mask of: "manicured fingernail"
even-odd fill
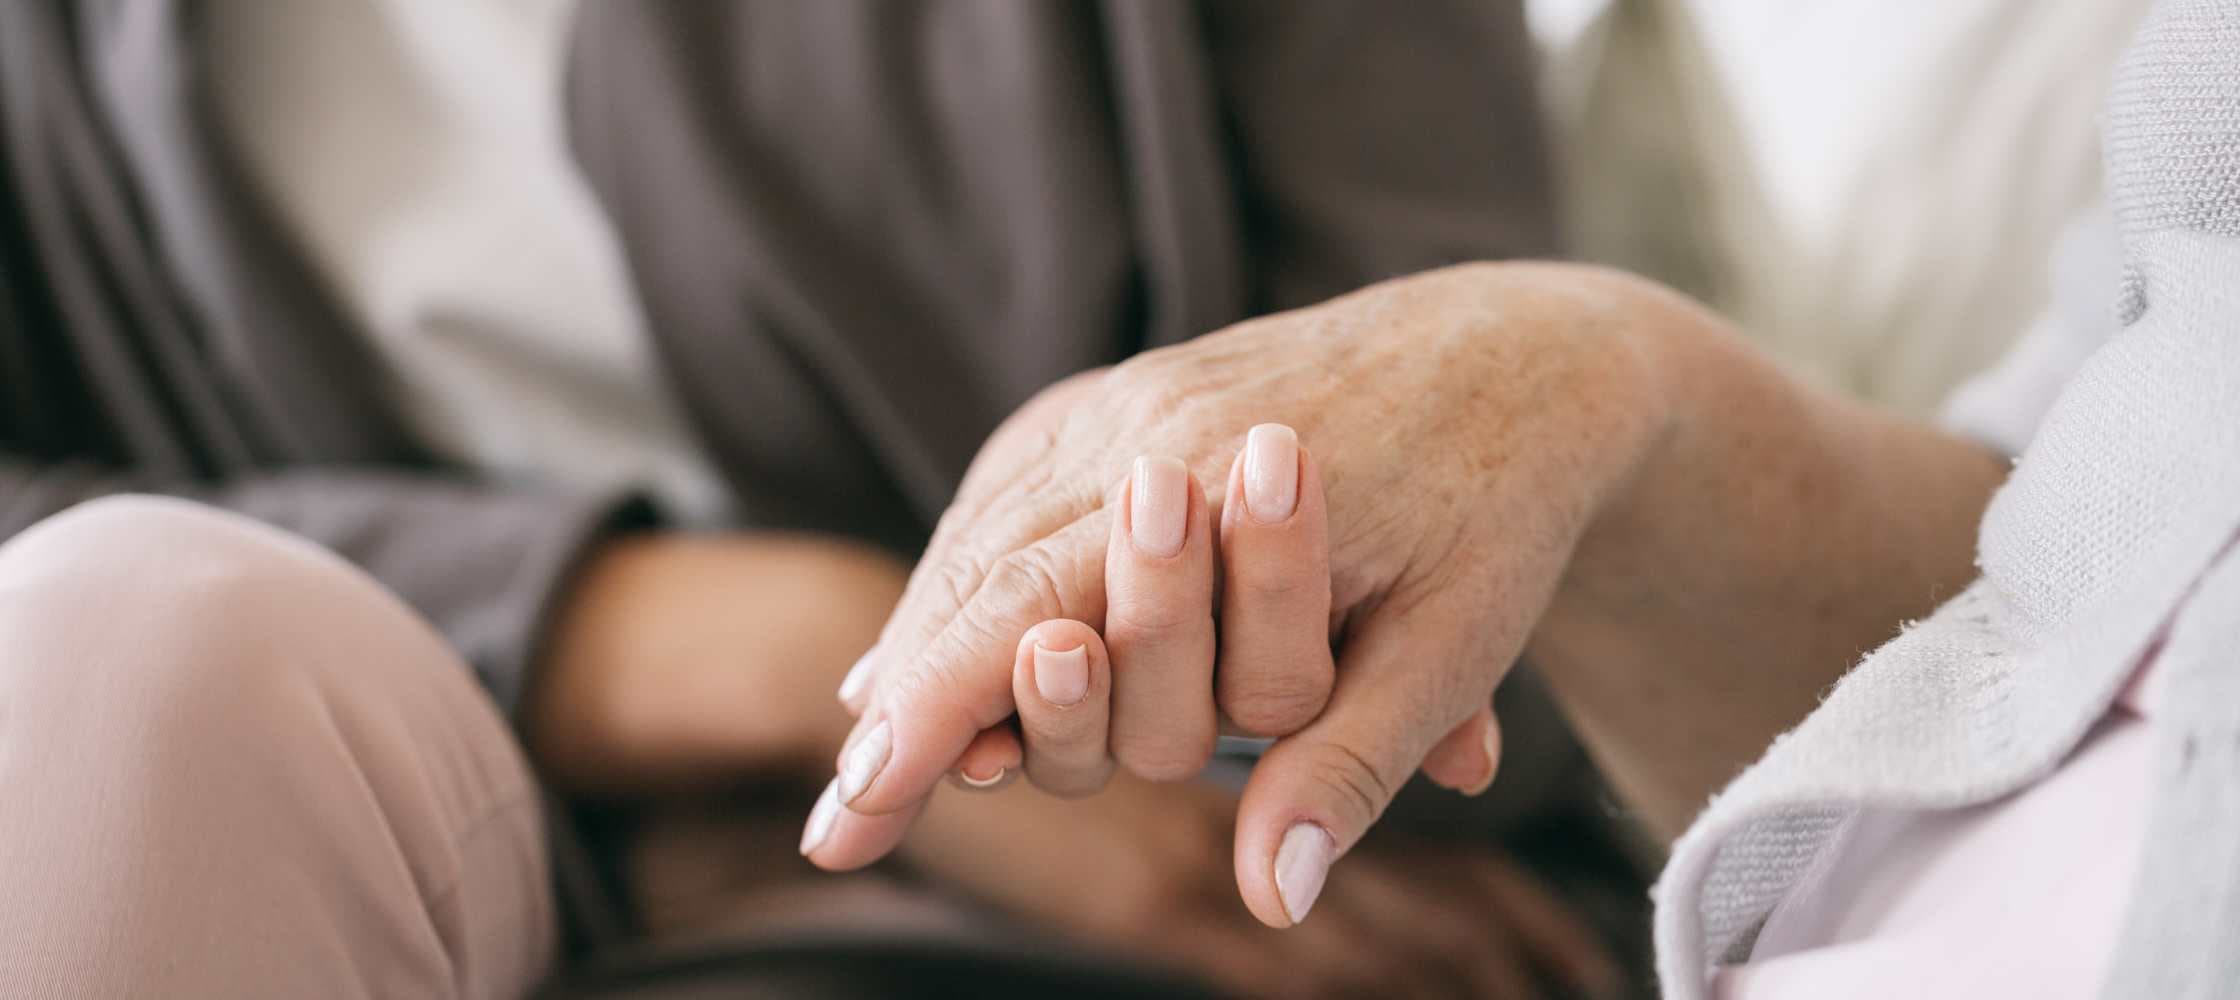
[[[839,801],[850,804],[864,792],[887,762],[892,748],[891,724],[883,719],[847,752],[840,768],[838,779]]]
[[[1276,887],[1286,914],[1294,925],[1304,920],[1322,889],[1335,852],[1335,841],[1323,827],[1310,822],[1300,822],[1286,832],[1277,852],[1274,867]]]
[[[994,787],[1002,782],[1008,773],[1008,768],[999,767],[992,774],[985,777],[975,777],[971,774],[959,771],[958,776],[962,782],[973,788],[982,789]]]
[[[1296,433],[1286,425],[1262,424],[1252,428],[1248,435],[1243,476],[1246,511],[1258,522],[1269,524],[1279,523],[1289,518],[1296,508],[1298,496],[1299,445]]]
[[[1046,701],[1059,706],[1070,706],[1078,703],[1085,697],[1090,683],[1088,658],[1085,645],[1062,651],[1049,649],[1037,643],[1033,648],[1033,677],[1037,691]]]
[[[843,704],[853,707],[860,704],[860,698],[866,691],[872,676],[871,663],[877,648],[863,655],[848,672],[838,690],[838,698]]]
[[[1136,460],[1131,483],[1129,535],[1132,543],[1141,552],[1156,557],[1168,557],[1179,553],[1184,543],[1188,513],[1188,477],[1184,464],[1176,458],[1143,457]]]
[[[836,791],[837,782],[828,782],[816,802],[808,817],[800,847],[800,853],[805,856],[811,854],[827,839],[833,828],[841,806]]]

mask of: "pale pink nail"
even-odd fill
[[[888,760],[892,747],[892,732],[890,722],[882,720],[849,750],[842,761],[838,778],[839,800],[844,803],[852,802],[867,789]]]
[[[1046,701],[1059,706],[1069,706],[1079,703],[1086,695],[1090,683],[1088,659],[1085,645],[1062,651],[1048,649],[1038,643],[1033,648],[1033,677],[1037,691]]]
[[[960,770],[957,776],[967,785],[976,789],[984,789],[993,787],[1003,781],[1007,774],[1008,768],[999,767],[995,772],[983,778],[977,778]]]
[[[800,846],[800,853],[806,856],[818,848],[829,836],[835,824],[840,807],[834,781],[827,784],[817,800],[808,818]]]
[[[1297,436],[1291,428],[1278,424],[1262,424],[1252,428],[1248,434],[1243,479],[1246,510],[1254,520],[1272,525],[1287,520],[1296,509],[1299,483],[1299,446]]]
[[[1322,826],[1309,822],[1301,822],[1292,826],[1281,841],[1274,865],[1276,887],[1285,912],[1294,925],[1304,920],[1322,889],[1335,853],[1335,840]]]
[[[838,690],[838,698],[845,705],[852,707],[859,705],[861,696],[865,693],[873,676],[872,659],[876,652],[876,647],[871,651],[867,651],[854,665],[845,676]]]
[[[1184,544],[1189,506],[1187,471],[1182,462],[1174,458],[1144,457],[1136,460],[1132,476],[1130,506],[1130,540],[1139,551],[1154,557],[1170,557],[1180,552]]]

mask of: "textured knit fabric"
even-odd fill
[[[2104,997],[2216,997],[2240,995],[2240,560],[2219,560],[2240,525],[2240,4],[2216,0],[2164,0],[2142,28],[2112,90],[2105,133],[2111,202],[2124,251],[2117,332],[2061,394],[1986,514],[1978,539],[1982,578],[1945,606],[1866,658],[1808,719],[1714,800],[1678,844],[1657,892],[1659,972],[1669,997],[1700,997],[1713,967],[1747,959],[1765,918],[1860,809],[1959,809],[2011,794],[2052,772],[2107,710],[2141,654],[2163,640],[2156,667],[2168,710],[2157,718],[2156,774],[2144,853]]]
[[[2110,967],[2143,840],[2154,739],[2151,717],[2112,710],[2056,772],[2015,795],[1967,809],[1912,811],[1862,809],[1767,919],[1748,962],[1721,967],[1713,981],[1719,1000],[1888,1000],[1980,1000],[1987,997],[2027,997],[2033,1000],[2093,1000]]]

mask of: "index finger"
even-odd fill
[[[1000,425],[972,463],[908,579],[902,597],[873,646],[848,673],[837,695],[845,707],[860,718],[868,709],[880,677],[935,640],[982,585],[993,568],[988,554],[1010,553],[1043,539],[1097,507],[1100,497],[1093,489],[1069,492],[1069,481],[1035,477],[1049,466],[1048,439],[1025,434],[1025,430],[1051,420],[1097,383],[1105,368],[1080,372],[1042,390]]]
[[[1101,622],[1103,615],[1103,571],[1107,513],[1080,519],[1046,539],[1002,557],[954,617],[924,649],[882,672],[869,708],[839,756],[839,798],[853,812],[879,815],[911,807],[934,788],[980,731],[1006,719],[1015,711],[1011,681],[1018,638],[1043,621],[1059,618]]]

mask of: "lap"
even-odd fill
[[[0,547],[0,798],[0,898],[0,978],[23,977],[57,995],[499,995],[522,992],[551,959],[553,917],[536,782],[502,718],[440,636],[376,583],[317,547],[260,524],[180,501],[115,497],[63,512]]]

